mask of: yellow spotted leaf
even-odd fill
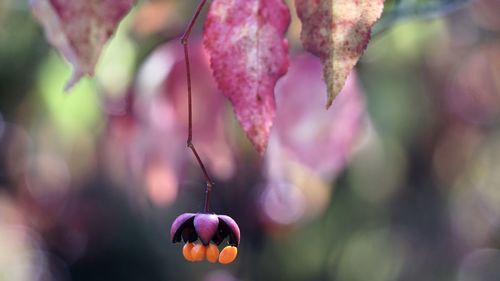
[[[295,2],[298,15],[302,22],[301,40],[305,49],[319,57],[323,65],[323,74],[327,87],[328,94],[326,108],[330,107],[334,99],[342,89],[349,74],[365,50],[370,39],[371,28],[383,12],[384,0],[297,0]]]

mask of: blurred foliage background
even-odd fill
[[[367,113],[353,144],[321,155],[324,161],[341,155],[342,160],[327,177],[299,167],[291,173],[296,179],[278,188],[272,179],[277,155],[269,154],[262,161],[251,148],[223,100],[207,109],[208,99],[194,109],[209,114],[221,106],[220,131],[203,125],[196,134],[217,181],[212,204],[215,212],[235,217],[243,233],[237,262],[228,266],[184,262],[180,246],[169,242],[169,225],[179,213],[202,209],[203,179],[185,146],[185,119],[172,117],[185,112],[185,100],[178,98],[157,101],[151,87],[163,69],[151,58],[160,45],[172,50],[193,12],[198,1],[140,1],[122,23],[100,59],[95,78],[84,78],[70,93],[62,93],[71,68],[47,43],[39,25],[34,21],[26,1],[0,0],[0,280],[249,280],[442,281],[500,281],[500,9],[499,0],[387,0],[382,20],[375,26],[372,40],[357,69]],[[289,2],[294,19],[288,35],[292,57],[303,53],[299,40],[300,25]],[[184,85],[183,69],[169,83]],[[308,146],[321,150],[313,138]],[[202,21],[198,22],[195,34],[201,34]]]

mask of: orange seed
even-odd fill
[[[222,264],[228,264],[232,262],[236,259],[237,253],[237,248],[233,246],[227,246],[223,248],[223,249],[220,253],[219,258],[219,262]]]
[[[213,263],[217,262],[217,261],[219,257],[219,250],[216,245],[215,245],[211,243],[206,247],[206,257],[209,262]]]
[[[201,261],[205,259],[206,251],[206,249],[204,245],[199,243],[195,243],[191,251],[191,256],[193,260],[194,261]]]
[[[195,244],[188,242],[183,246],[182,252],[185,259],[191,262],[193,262],[195,261],[192,256],[192,250]]]

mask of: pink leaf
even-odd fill
[[[362,133],[366,121],[364,99],[354,71],[350,74],[345,86],[333,103],[331,110],[320,110],[326,90],[321,78],[321,66],[319,61],[309,54],[292,57],[289,71],[278,83],[276,89],[277,115],[271,134],[268,148],[266,152],[266,184],[260,199],[263,216],[269,223],[287,225],[321,214],[328,205],[332,190],[331,183],[348,164],[354,147]]]
[[[298,15],[302,22],[301,39],[305,49],[318,56],[322,62],[324,79],[327,85],[327,109],[331,106],[333,100],[342,89],[349,74],[366,48],[370,38],[371,27],[381,15],[384,5],[384,0],[295,0]]]
[[[70,88],[84,75],[92,75],[103,46],[112,35],[120,21],[128,11],[132,8],[133,0],[31,0],[31,6],[34,14],[45,30],[46,35],[51,44],[73,65],[73,72],[72,77],[66,86],[66,90]]]
[[[277,142],[277,146],[269,148],[268,155],[274,160],[278,158],[272,155],[277,149],[282,150],[279,154],[286,155],[287,159],[282,162],[287,165],[294,161],[316,173],[329,181],[336,177],[346,166],[353,146],[360,135],[364,123],[365,113],[364,100],[354,70],[346,81],[346,85],[333,103],[331,110],[317,110],[322,103],[321,94],[327,94],[320,78],[321,68],[318,62],[309,55],[302,55],[292,59],[289,72],[278,84],[276,88],[277,104],[278,104],[277,117],[271,135],[271,140]]]
[[[204,43],[211,57],[211,67],[219,87],[231,102],[237,117],[246,134],[258,152],[262,154],[266,148],[275,112],[274,88],[277,80],[286,73],[289,63],[287,54],[289,45],[283,36],[290,22],[288,7],[280,0],[214,0],[210,7],[205,24]]]

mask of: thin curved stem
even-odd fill
[[[206,182],[204,209],[205,214],[209,212],[210,193],[214,185],[213,181],[209,175],[192,141],[192,98],[191,75],[189,57],[189,38],[193,27],[198,17],[206,2],[206,0],[202,0],[198,6],[196,11],[191,20],[186,30],[181,38],[181,44],[183,45],[186,67],[187,80],[188,100],[188,129],[187,146],[193,153],[204,175]]]

